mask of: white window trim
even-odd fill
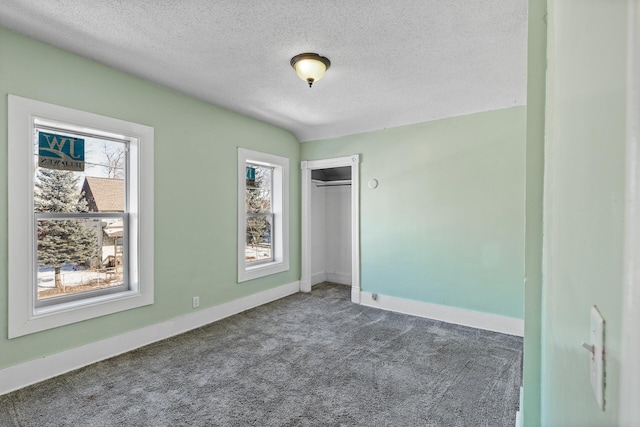
[[[238,148],[238,238],[238,283],[289,270],[289,158],[242,148]],[[247,265],[245,261],[246,223],[246,162],[248,162],[274,167],[272,193],[274,221],[273,227],[275,231],[272,237],[274,256],[274,261],[251,266]]]
[[[8,95],[8,198],[9,202],[8,211],[9,226],[8,235],[9,251],[8,262],[8,337],[12,338],[154,303],[154,262],[153,165],[154,129],[147,126],[16,96]],[[33,162],[33,128],[34,118],[48,119],[132,137],[129,147],[129,223],[131,240],[129,244],[130,262],[129,290],[122,292],[73,301],[35,309],[35,270],[35,239],[33,223],[34,211],[33,191],[34,185]]]
[[[274,177],[273,173],[275,168],[269,167],[271,169],[270,190],[269,189],[270,198],[269,211],[265,214],[271,218],[271,226],[270,235],[273,236],[275,228],[275,215],[273,211],[274,201],[273,197]],[[251,263],[252,264],[248,268],[258,265],[263,265],[271,263],[275,260],[275,256],[272,244],[272,249],[270,253],[270,258],[263,260],[257,260]],[[245,222],[253,215],[246,211],[246,203],[245,205]],[[253,163],[247,162],[246,165],[251,165],[261,167],[265,165]],[[246,190],[245,193],[246,196]]]

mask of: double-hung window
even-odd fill
[[[9,338],[153,303],[153,129],[145,126],[14,96],[9,97]]]
[[[246,188],[245,195],[246,217],[246,232],[245,263],[251,266],[274,261],[273,245],[274,215],[272,208],[273,204],[273,179],[274,167],[261,165],[248,162],[246,166]]]
[[[37,308],[57,305],[90,297],[129,290],[129,263],[128,232],[129,214],[126,201],[128,155],[130,151],[128,138],[114,135],[104,135],[93,129],[80,130],[70,124],[34,118],[35,143],[34,148],[35,173],[33,195],[34,199],[35,259],[34,265],[36,281],[35,304]]]
[[[238,281],[240,282],[288,270],[289,266],[288,227],[289,159],[280,156],[239,148],[238,153]]]

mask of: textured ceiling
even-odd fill
[[[1,0],[0,5],[0,26],[76,53],[168,87],[196,98],[288,129],[302,141],[333,137],[526,104],[526,58],[527,0],[341,0],[312,1],[292,0],[56,0]],[[332,64],[325,77],[311,88],[297,77],[289,62],[290,58],[301,52],[315,52],[328,57]]]

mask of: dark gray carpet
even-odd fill
[[[7,426],[433,426],[514,426],[521,374],[522,338],[514,337],[350,304],[348,286],[325,284],[316,286],[311,294],[297,294],[178,336],[0,397],[0,426]]]

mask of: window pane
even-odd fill
[[[37,219],[37,297],[39,301],[54,297],[66,296],[124,285],[124,269],[123,260],[126,259],[124,247],[122,243],[123,220],[115,218],[72,219]]]
[[[245,257],[246,263],[253,263],[263,261],[270,261],[273,259],[272,242],[272,225],[273,219],[272,215],[263,215],[259,216],[247,216],[246,223],[246,234]]]
[[[34,212],[39,213],[63,213],[76,214],[84,212],[126,213],[126,192],[127,142],[108,139],[88,133],[83,135],[75,134],[73,130],[59,130],[52,126],[36,124],[34,135]],[[36,261],[38,302],[52,297],[67,296],[129,284],[123,273],[127,270],[123,230],[123,218],[105,217],[101,218],[65,219],[40,218],[36,221],[37,233],[37,254]]]
[[[270,213],[272,210],[272,186],[273,168],[247,163],[246,212],[251,213]]]
[[[41,131],[36,127],[34,142],[34,155],[35,169],[34,208],[36,212],[126,212],[126,173],[127,155],[125,142],[119,142],[93,137],[74,137],[73,131]],[[82,139],[84,162],[81,170],[68,170],[59,164],[65,160],[56,161],[55,157],[47,157],[48,154],[56,154],[60,151],[46,148],[49,146],[71,152],[71,138]],[[82,154],[77,147],[72,154],[78,157]]]

